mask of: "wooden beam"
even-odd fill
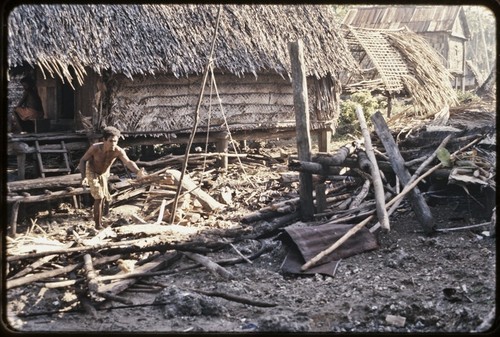
[[[207,193],[201,189],[199,187],[188,175],[184,175],[181,183],[183,188],[188,191],[195,196],[205,209],[211,211],[221,210],[226,206],[220,203],[212,197]],[[181,172],[177,170],[172,169],[165,172],[172,176],[177,183],[179,183],[181,178]]]
[[[332,130],[323,129],[318,131],[318,146],[319,152],[323,152],[330,153],[332,149],[331,139],[332,135]]]
[[[384,148],[385,148],[394,171],[403,185],[407,185],[410,181],[411,177],[405,166],[405,162],[399,151],[399,150],[381,113],[377,111],[371,118],[375,128],[375,130],[383,144]],[[409,192],[409,200],[417,218],[421,224],[425,232],[429,233],[433,232],[434,220],[431,212],[417,186]]]
[[[229,133],[226,132],[221,135],[217,138],[216,147],[216,151],[219,153],[227,154],[228,152],[229,137]],[[227,170],[228,166],[228,156],[221,156],[217,161],[217,166],[226,170]]]
[[[76,173],[78,174],[73,174],[56,176],[43,178],[30,179],[10,182],[7,183],[7,188],[9,192],[23,192],[28,190],[39,189],[65,188],[68,187],[81,186],[81,173]]]
[[[306,76],[303,49],[303,42],[299,40],[296,42],[292,42],[288,44],[290,54],[294,96],[294,103],[296,123],[296,136],[299,161],[311,161],[310,130],[309,113]],[[305,172],[301,172],[299,176],[300,183],[300,187],[299,191],[300,195],[301,212],[302,220],[305,221],[313,220],[314,216],[313,191],[312,174]]]
[[[390,225],[387,211],[385,207],[385,195],[383,185],[380,174],[378,165],[373,149],[369,131],[366,123],[363,111],[359,104],[356,108],[356,113],[360,126],[364,138],[365,146],[365,150],[369,160],[371,163],[371,173],[375,195],[376,203],[377,216],[381,225],[384,229],[388,230],[390,229]]]

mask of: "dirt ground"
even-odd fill
[[[281,266],[288,249],[278,235],[234,242],[235,249],[248,257],[264,244],[269,248],[254,261],[225,266],[234,277],[227,280],[203,268],[180,271],[182,267],[193,265],[185,256],[169,267],[179,272],[140,279],[138,284],[119,294],[131,301],[129,305],[110,300],[101,302],[94,317],[79,306],[74,287],[46,288],[42,281],[8,290],[4,325],[13,330],[24,332],[69,332],[86,331],[109,332],[312,332],[460,332],[485,331],[492,328],[496,298],[496,239],[489,236],[488,227],[442,232],[430,236],[424,235],[409,205],[404,203],[391,217],[391,231],[375,231],[380,248],[340,260],[333,277],[318,274],[306,276],[282,273]],[[241,194],[234,193],[233,205],[221,213],[207,218],[203,226],[213,226],[216,222],[220,228],[246,227],[250,230],[257,224],[241,225],[236,219],[262,207],[278,197],[285,198],[296,193],[297,183],[272,191],[278,184],[280,166],[262,166],[255,170],[246,172],[256,184],[251,189],[241,181],[241,173],[222,173],[218,178]],[[81,237],[94,235],[91,207],[78,210],[60,210],[50,216],[42,212],[37,217],[38,227],[32,230],[31,236],[42,236],[64,240],[70,229],[77,229]],[[471,200],[461,194],[430,203],[438,228],[443,229],[488,221],[470,211]],[[134,208],[129,205],[111,210],[107,222],[112,223],[124,218],[129,219]],[[234,248],[228,247],[207,255],[214,261],[238,257]],[[230,294],[268,304],[264,306],[241,303],[212,294]],[[30,225],[24,225],[17,230],[22,234]],[[29,235],[20,235],[16,240],[28,239]],[[211,292],[207,295],[194,290]]]

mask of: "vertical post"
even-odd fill
[[[332,131],[330,130],[325,129],[319,131],[318,142],[319,142],[318,147],[319,152],[324,152],[328,153],[332,152],[331,139],[332,135]]]
[[[229,134],[227,132],[223,132],[219,135],[217,135],[216,148],[217,153],[226,154],[228,153],[229,138]],[[228,165],[228,157],[227,155],[223,155],[220,159],[217,160],[217,165],[219,168],[226,169],[227,171]]]
[[[393,95],[390,93],[388,93],[387,96],[387,118],[391,118],[393,106]]]
[[[17,201],[15,201],[12,207],[11,214],[10,225],[11,223],[11,235],[14,239],[16,237],[17,231],[17,221],[20,202],[18,199]]]
[[[295,114],[296,122],[296,135],[298,154],[299,161],[311,161],[310,130],[308,102],[307,87],[303,50],[303,44],[301,40],[296,41],[288,44],[290,55],[293,85]],[[312,177],[312,173],[301,172],[299,176],[300,188],[299,192],[300,196],[301,216],[303,221],[308,221],[313,219],[314,211]]]
[[[17,162],[18,176],[19,180],[24,180],[25,178],[25,169],[26,157],[26,153],[18,153],[17,156]]]

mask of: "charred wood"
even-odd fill
[[[402,157],[389,129],[386,124],[383,117],[379,111],[370,117],[377,133],[385,148],[394,171],[404,186],[409,183],[411,177],[404,164],[404,160]],[[412,207],[417,217],[425,232],[430,233],[433,231],[434,221],[432,214],[417,186],[410,191],[409,197]]]

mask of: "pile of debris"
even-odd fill
[[[451,186],[459,187],[463,199],[473,203],[479,211],[469,227],[489,227],[490,234],[494,235],[496,156],[496,131],[493,124],[479,130],[427,125],[403,132],[390,130],[379,113],[371,117],[376,131],[368,136],[374,142],[359,141],[344,145],[334,154],[318,153],[308,162],[298,161],[281,150],[277,157],[262,153],[231,155],[239,161],[228,171],[199,169],[204,166],[208,155],[194,155],[189,159],[191,174],[180,179],[181,173],[175,167],[182,163],[182,158],[169,156],[150,162],[137,163],[152,172],[144,179],[116,179],[110,181],[114,200],[110,207],[116,210],[123,204],[134,204],[138,211],[120,218],[98,233],[71,226],[57,239],[35,234],[36,221],[24,235],[7,237],[7,290],[37,282],[43,282],[45,287],[74,287],[80,302],[87,310],[95,314],[94,305],[108,299],[128,303],[119,294],[143,277],[175,273],[179,270],[175,263],[183,256],[195,262],[187,268],[205,267],[221,278],[231,280],[232,274],[223,266],[250,262],[271,248],[265,239],[280,237],[290,250],[282,265],[283,272],[334,275],[340,259],[379,247],[374,232],[380,227],[389,229],[381,216],[380,203],[389,217],[406,197],[421,224],[424,232],[455,230],[450,228],[436,228],[427,204],[448,196]],[[37,181],[22,181],[9,183],[8,201],[13,205],[26,202],[44,201],[86,193],[80,186],[79,174]],[[314,221],[301,222],[300,197],[297,192],[301,173],[312,173],[315,190],[313,195],[315,210]],[[173,220],[169,210],[179,185],[182,191],[179,210]],[[236,256],[215,262],[208,255],[224,249],[231,251]],[[271,305],[246,298],[231,299],[259,306]],[[28,195],[29,187],[47,191],[39,195]],[[260,243],[250,249],[243,244],[249,240]],[[372,163],[371,156],[376,157],[377,170]],[[379,222],[367,228],[368,224],[378,218]],[[259,174],[261,167],[272,168]]]

